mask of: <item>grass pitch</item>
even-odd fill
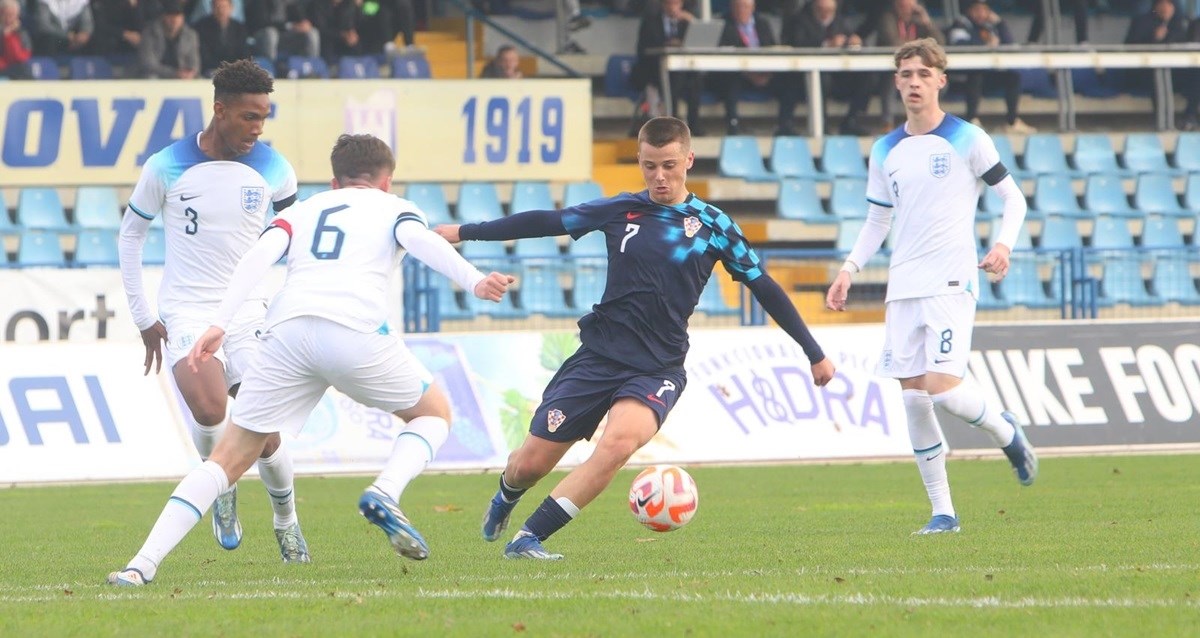
[[[102,584],[108,571],[121,567],[139,547],[174,485],[154,484],[0,489],[0,636],[116,635],[329,636],[357,635],[486,636],[840,636],[885,635],[1025,636],[1194,635],[1200,627],[1200,560],[1198,556],[1198,456],[1044,458],[1037,486],[1021,489],[1003,461],[950,460],[949,469],[963,532],[953,535],[911,536],[928,518],[928,504],[912,462],[861,465],[689,468],[700,488],[700,509],[688,528],[660,535],[637,526],[625,502],[631,469],[546,546],[567,556],[558,563],[504,560],[501,542],[487,544],[478,537],[482,508],[495,490],[496,475],[426,475],[413,482],[401,504],[431,545],[431,558],[420,563],[394,556],[382,533],[358,516],[355,505],[366,478],[302,478],[298,480],[299,512],[314,564],[281,565],[264,490],[256,480],[245,481],[239,497],[246,540],[231,553],[215,545],[207,516],[165,562],[151,586],[122,591]],[[517,527],[558,477],[552,476],[528,495],[513,517]]]

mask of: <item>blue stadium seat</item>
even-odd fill
[[[1158,135],[1154,133],[1129,133],[1126,138],[1124,151],[1122,155],[1125,168],[1134,173],[1165,173],[1175,175],[1182,173],[1168,164],[1165,150]]]
[[[729,305],[722,293],[720,277],[714,274],[709,279],[702,292],[696,309],[708,315],[725,316],[739,314],[739,308]]]
[[[1053,308],[1058,307],[1062,304],[1056,299],[1048,295],[1039,274],[1039,267],[1037,259],[1031,255],[1023,254],[1015,254],[1011,257],[1009,270],[1005,278],[1000,281],[998,285],[1000,297],[1010,304],[1024,306],[1028,308]]]
[[[606,284],[607,270],[607,258],[578,258],[573,260],[573,283],[572,292],[573,306],[581,315],[591,310],[592,306],[600,302]]]
[[[1200,294],[1197,290],[1196,282],[1191,273],[1191,263],[1185,257],[1173,255],[1168,257],[1161,257],[1155,261],[1155,265],[1151,283],[1157,296],[1167,302],[1173,302],[1185,305],[1200,305]]]
[[[999,134],[994,134],[992,138],[998,152],[1000,160],[1012,175],[1018,180],[1028,177],[1027,173],[1018,163],[1010,138],[1005,135]]]
[[[1121,91],[1119,77],[1119,73],[1110,72],[1100,73],[1094,68],[1075,68],[1070,70],[1072,77],[1072,86],[1076,94],[1097,98],[1111,98],[1120,95]]]
[[[519,181],[514,183],[510,208],[510,214],[533,210],[556,210],[550,191],[548,183],[540,182]]]
[[[601,186],[595,182],[591,181],[567,183],[564,189],[563,201],[562,204],[564,208],[587,202],[593,201],[603,197],[603,192]]]
[[[380,71],[378,62],[373,56],[344,56],[339,59],[338,66],[338,75],[339,79],[375,79],[380,77]]]
[[[321,58],[317,56],[312,57],[302,56],[291,56],[287,57],[288,78],[329,78],[329,71],[325,61]]]
[[[67,221],[61,200],[56,189],[47,187],[26,187],[21,190],[18,200],[16,215],[16,223],[26,229],[32,229],[65,232],[71,230],[71,226]]]
[[[327,184],[302,184],[298,185],[296,196],[298,201],[304,201],[316,194],[330,189],[330,185],[326,183]]]
[[[1147,215],[1160,215],[1178,217],[1193,217],[1197,213],[1181,206],[1170,176],[1165,174],[1147,173],[1138,176],[1134,196],[1134,206]]]
[[[460,251],[463,257],[473,263],[477,260],[486,261],[491,269],[501,271],[512,268],[512,263],[504,243],[491,241],[468,241],[461,244]],[[479,270],[485,270],[480,265]]]
[[[1030,173],[1038,175],[1048,174],[1060,177],[1083,177],[1080,172],[1072,169],[1069,165],[1060,138],[1057,134],[1034,134],[1029,136],[1026,142],[1024,153],[1024,169]]]
[[[826,175],[817,170],[810,148],[808,140],[802,137],[794,136],[778,136],[773,139],[770,160],[770,171],[783,178],[787,177],[813,179],[829,179]]]
[[[111,267],[119,265],[119,259],[117,243],[118,239],[117,231],[112,229],[92,228],[83,228],[77,235],[73,264],[78,267],[101,266]]]
[[[866,177],[867,173],[866,161],[860,149],[858,138],[853,136],[827,136],[823,144],[821,160],[822,171],[831,177]]]
[[[1190,173],[1187,178],[1183,199],[1183,204],[1185,208],[1195,211],[1200,211],[1200,173]]]
[[[511,291],[503,296],[500,302],[494,302],[480,299],[468,291],[464,293],[467,310],[475,315],[489,316],[500,319],[519,319],[526,318],[529,313],[525,310],[516,306],[515,297]],[[510,268],[503,270],[496,268],[479,268],[483,271],[496,270],[516,275],[520,280],[521,274]]]
[[[441,224],[452,224],[453,220],[441,185],[436,183],[413,182],[408,184],[405,191],[404,198],[413,202],[425,215],[431,226]]]
[[[1079,248],[1083,245],[1082,238],[1077,227],[1075,219],[1056,215],[1052,215],[1047,217],[1043,225],[1040,237],[1039,248],[1046,250],[1061,250]]]
[[[458,290],[450,280],[438,277],[435,283],[437,290],[438,313],[441,320],[466,320],[474,318],[474,313],[471,309],[464,307],[459,297],[465,294],[470,294]]]
[[[418,52],[397,56],[391,60],[391,78],[396,79],[432,79],[430,64],[423,53]]]
[[[1135,218],[1143,216],[1142,212],[1130,206],[1121,178],[1113,174],[1093,174],[1088,176],[1085,187],[1083,208],[1092,215],[1108,215]]]
[[[1172,163],[1173,167],[1185,172],[1200,172],[1200,131],[1192,131],[1188,132],[1182,132],[1178,135]]]
[[[266,71],[274,79],[276,71],[274,62],[270,58],[263,56],[255,56],[253,59],[258,66]]]
[[[636,59],[635,55],[615,54],[607,59],[604,80],[604,96],[609,97],[622,97],[635,101],[640,97],[640,92],[632,86],[631,77],[632,69]]]
[[[151,227],[148,232],[146,238],[143,248],[143,264],[149,266],[160,266],[165,263],[166,255],[166,247],[164,231],[160,228]]]
[[[780,218],[804,221],[811,224],[819,224],[838,223],[838,218],[826,212],[823,206],[814,181],[810,179],[787,178],[781,181],[776,206],[776,213]]]
[[[1115,150],[1107,134],[1088,134],[1084,133],[1076,135],[1074,151],[1072,157],[1075,168],[1085,174],[1100,173],[1115,175],[1127,174],[1127,172],[1119,166]]]
[[[1127,304],[1133,306],[1146,306],[1161,305],[1164,300],[1149,293],[1142,275],[1142,262],[1136,255],[1125,254],[1104,262],[1100,294],[1097,299],[1097,305],[1110,306],[1116,304]]]
[[[602,232],[598,230],[594,230],[573,241],[569,242],[568,247],[568,254],[580,257],[601,257],[607,260],[607,242],[606,235]]]
[[[996,193],[994,189],[984,184],[981,190],[982,192],[978,206],[976,218],[994,218],[998,220],[1003,214],[1004,203],[1002,198]],[[1026,220],[1040,219],[1042,216],[1041,212],[1029,207],[1026,216]]]
[[[43,230],[27,230],[20,231],[16,263],[16,267],[67,267],[65,256],[56,233]]]
[[[1146,219],[1141,237],[1141,246],[1147,248],[1182,248],[1184,244],[1183,238],[1178,219],[1155,215]]]
[[[0,190],[0,237],[7,236],[13,236],[17,235],[20,229],[18,225],[15,224],[10,216],[3,192],[4,191]]]
[[[867,214],[866,186],[867,182],[865,178],[839,178],[834,181],[829,202],[830,213],[839,219],[860,218],[865,218]]]
[[[1033,249],[1033,245],[1031,235],[1027,226],[1022,225],[1015,246],[1010,247],[1011,250],[1029,250]],[[988,244],[989,247],[996,246],[997,238],[1001,228],[1000,220],[997,219],[991,226],[989,233]]]
[[[70,58],[69,66],[71,80],[106,80],[114,78],[112,66],[106,58],[99,56],[75,56]]]
[[[32,79],[37,80],[59,80],[61,77],[58,65],[54,58],[46,56],[32,56],[29,61],[30,71]]]
[[[738,178],[754,182],[761,182],[774,181],[778,179],[778,175],[768,172],[765,167],[763,158],[758,146],[757,139],[752,136],[731,136],[722,138],[719,152],[718,165],[719,174],[724,177]]]
[[[1079,205],[1071,180],[1065,177],[1051,174],[1040,174],[1037,178],[1031,204],[1032,209],[1036,210],[1039,215],[1053,215],[1076,218],[1080,218],[1088,216]]]
[[[993,285],[985,276],[980,276],[979,293],[977,304],[977,309],[984,310],[1001,310],[1011,307],[1011,303],[997,295]]]
[[[581,314],[567,305],[563,281],[568,272],[564,271],[564,261],[531,263],[526,260],[521,267],[519,286],[521,306],[526,312],[552,317],[575,317]]]
[[[76,225],[81,228],[103,228],[116,229],[120,227],[122,211],[117,188],[109,186],[80,186],[76,192],[74,211],[74,220]]]
[[[463,223],[489,221],[503,217],[503,210],[494,184],[487,182],[466,182],[461,185],[457,204],[456,217],[459,222]]]
[[[556,237],[532,237],[517,239],[514,243],[514,254],[522,259],[522,264],[553,262],[561,262],[562,258]]]
[[[1091,238],[1091,248],[1100,249],[1119,249],[1132,248],[1134,244],[1133,237],[1126,220],[1107,215],[1102,215],[1096,218]]]

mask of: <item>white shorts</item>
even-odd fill
[[[233,409],[233,420],[238,426],[260,433],[286,432],[296,436],[301,430],[330,385],[359,403],[391,413],[415,406],[434,378],[395,335],[359,332],[326,319],[314,317],[299,317],[284,321],[262,334],[255,364],[247,371]]]
[[[266,304],[262,299],[249,300],[240,307],[228,326],[222,346],[214,356],[223,363],[226,387],[230,388],[240,383],[247,369],[253,361],[258,345],[258,332],[265,318]],[[211,321],[186,318],[176,318],[164,322],[168,335],[164,357],[172,371],[179,361],[185,360],[195,343],[212,325]]]
[[[877,375],[890,378],[910,378],[932,372],[961,377],[965,376],[969,360],[976,305],[975,296],[965,293],[896,300],[886,303],[884,348],[876,371]]]

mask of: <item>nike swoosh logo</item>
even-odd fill
[[[948,359],[936,359],[932,362],[935,364],[942,364],[947,362],[951,360]]]
[[[629,220],[633,220],[643,216],[644,213],[627,212],[625,217]]]
[[[932,455],[925,457],[926,462],[927,461],[931,461],[935,459],[939,456],[941,455],[941,451],[938,452]]]
[[[653,494],[648,497],[643,498],[638,496],[637,503],[640,508],[644,508],[653,498],[654,494]]]
[[[664,401],[655,396],[651,394],[647,394],[646,396],[649,400],[654,402],[665,407],[667,406]]]
[[[181,195],[180,197],[180,201],[190,201],[188,200],[194,199],[200,196],[201,195]]]
[[[896,169],[888,173],[888,175],[889,177],[893,175],[901,169]]]

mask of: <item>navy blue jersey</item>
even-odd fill
[[[582,342],[596,352],[640,370],[653,371],[683,364],[688,347],[687,324],[718,259],[737,282],[748,283],[763,275],[759,258],[731,218],[719,209],[690,194],[684,203],[672,206],[655,203],[645,190],[635,194],[625,193],[563,209],[561,220],[565,228],[575,240],[592,231],[604,232],[608,250],[607,284],[600,303],[579,321]]]

